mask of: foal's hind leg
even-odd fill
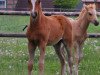
[[[35,52],[36,46],[31,42],[29,42],[28,45],[29,54],[28,67],[28,75],[32,75],[31,72],[33,68],[33,64]]]
[[[58,56],[60,60],[61,64],[61,75],[66,75],[66,65],[65,61],[66,61],[64,57],[61,52],[61,48],[60,50],[61,46],[61,42],[59,42],[55,45],[54,46],[56,53]]]
[[[65,48],[67,52],[68,60],[67,59],[68,63],[68,67],[69,75],[72,75],[72,71],[73,73],[72,68],[73,64],[72,59],[72,42],[69,40],[63,40],[63,43]]]

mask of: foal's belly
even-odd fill
[[[49,40],[47,44],[49,46],[57,44],[62,38],[62,37],[58,38],[57,38],[53,40]]]
[[[56,44],[62,39],[64,31],[63,30],[60,26],[59,24],[58,28],[56,27],[53,28],[53,26],[50,32],[48,41],[47,45],[55,45]]]

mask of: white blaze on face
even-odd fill
[[[35,4],[36,0],[31,0],[32,6],[32,12],[34,12],[35,8]]]

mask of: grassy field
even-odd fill
[[[27,66],[28,56],[27,43],[27,39],[23,38],[0,38],[0,75],[27,75]],[[100,40],[99,38],[97,39],[87,39],[84,46],[84,57],[81,63],[80,62],[79,71],[79,75],[100,75]],[[25,33],[25,31],[23,32],[22,30],[25,25],[29,23],[29,16],[6,16],[2,15],[4,16],[0,16],[0,32],[11,33]],[[47,47],[46,51],[45,66],[45,75],[61,75],[59,74],[60,70],[60,65],[59,60],[56,54],[55,53],[54,49],[51,47]],[[34,71],[34,75],[38,75],[38,62],[39,54],[39,50],[37,49],[35,57]],[[88,32],[93,33],[99,33],[100,31],[100,26],[96,27],[92,24],[89,27]],[[100,22],[100,19],[99,20]]]

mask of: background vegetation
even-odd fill
[[[54,5],[61,8],[68,8],[66,9],[71,8],[69,9],[74,8],[75,8],[77,4],[78,4],[80,0],[54,0]]]

